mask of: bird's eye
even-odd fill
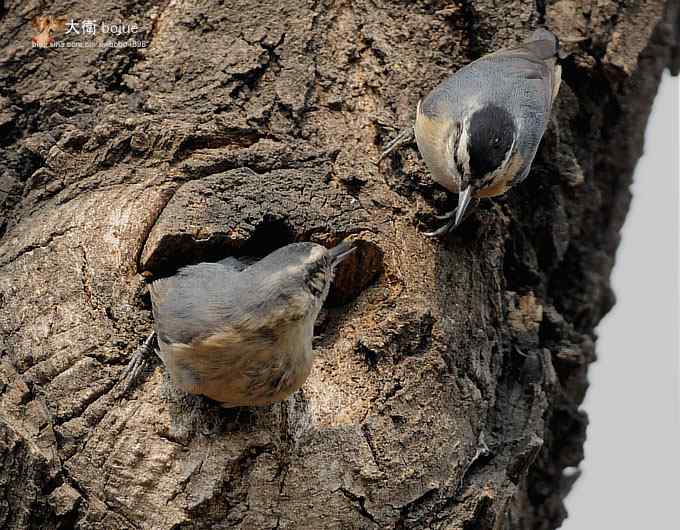
[[[492,145],[497,147],[498,146],[500,145],[500,138],[496,137],[492,139]]]
[[[309,275],[306,280],[307,286],[311,293],[315,296],[320,296],[324,289],[326,282],[326,276],[323,271],[319,270]]]

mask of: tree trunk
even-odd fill
[[[677,60],[677,2],[608,0],[407,2],[301,0],[57,2],[45,12],[37,2],[8,1],[0,9],[0,413],[0,528],[240,528],[244,529],[437,528],[447,529],[556,528],[565,516],[562,501],[576,475],[564,469],[580,465],[587,418],[578,408],[587,387],[587,365],[594,360],[595,326],[614,302],[608,280],[630,196],[629,183],[642,147],[644,127],[663,67]],[[186,263],[236,256],[259,257],[291,241],[310,240],[331,244],[350,234],[361,241],[356,257],[341,270],[317,328],[315,365],[305,387],[284,403],[258,409],[224,410],[205,399],[179,395],[157,362],[128,396],[118,397],[115,386],[130,356],[153,326],[140,272],[167,273]],[[417,101],[452,71],[484,53],[522,40],[540,23],[554,30],[568,55],[552,121],[529,178],[503,198],[485,203],[444,243],[422,235],[455,200],[434,184],[413,145],[377,166],[372,162],[397,129],[411,123]],[[137,24],[136,41],[148,40],[148,47],[31,48],[32,16],[59,15],[100,24],[96,36],[55,31],[55,40],[104,42],[103,23]]]

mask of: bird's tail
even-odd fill
[[[551,67],[551,71],[550,82],[552,87],[550,105],[554,101],[558,94],[561,82],[561,67],[558,60],[559,44],[555,35],[547,29],[541,28],[535,30],[527,42],[524,44],[525,48],[545,62]]]
[[[557,56],[559,48],[558,42],[556,36],[548,30],[544,28],[540,28],[535,30],[527,41],[524,46],[540,58],[544,60]]]

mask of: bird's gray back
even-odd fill
[[[245,268],[235,260],[224,263],[202,263],[182,268],[173,276],[157,280],[151,284],[150,289],[156,331],[161,345],[175,343],[188,344],[205,338],[227,328],[240,331],[244,340],[248,340],[248,334],[258,328],[263,318],[268,318],[272,326],[277,325],[277,319],[285,318],[291,321],[303,318],[308,302],[303,292],[294,291],[275,279],[275,275],[282,272],[265,260]]]
[[[258,321],[266,317],[270,320],[284,318],[293,321],[304,316],[310,301],[294,275],[301,266],[305,255],[323,247],[307,242],[288,245],[277,250],[249,266],[235,258],[229,257],[215,263],[201,263],[181,268],[175,275],[155,281],[150,287],[154,318],[160,343],[177,343],[186,344],[206,337],[228,327],[238,330],[247,338],[248,331],[258,327]],[[293,283],[285,281],[287,277]]]
[[[486,103],[493,103],[500,106],[518,105],[529,106],[532,110],[543,112],[549,111],[551,100],[552,78],[551,66],[542,60],[537,60],[534,56],[520,50],[500,52],[486,56],[462,68],[450,76],[436,88],[423,100],[422,111],[430,117],[436,117],[449,111],[455,112],[456,116],[462,116]]]
[[[245,263],[234,257],[228,257],[216,262],[218,263],[226,268],[236,272],[239,272],[246,269],[248,265]]]
[[[553,53],[555,47],[546,41],[536,41],[516,48],[504,50],[485,56],[462,68],[450,76],[423,100],[421,109],[424,114],[431,118],[458,121],[464,116],[472,114],[475,110],[489,103],[508,109],[517,120],[518,136],[523,144],[517,146],[520,152],[529,153],[532,159],[545,129],[551,108],[555,78]]]
[[[233,319],[237,312],[243,292],[239,287],[238,277],[241,273],[234,267],[216,263],[202,263],[180,269],[174,276],[157,280],[151,284],[150,289],[156,331],[161,343],[179,343],[188,344],[194,339],[205,336],[219,328],[226,319]]]

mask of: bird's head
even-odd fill
[[[325,300],[334,276],[335,267],[356,249],[352,243],[344,241],[329,250],[321,245],[309,242],[294,243],[276,250],[248,269],[251,274],[258,274],[271,291],[272,296],[293,297],[298,300],[302,297],[311,301],[311,307],[318,311]]]
[[[510,184],[513,174],[512,167],[513,151],[516,143],[517,129],[515,122],[507,110],[492,104],[487,104],[476,109],[462,120],[452,126],[449,141],[449,171],[453,179],[457,181],[460,192],[455,227],[459,224],[472,197],[494,196],[504,192]]]

